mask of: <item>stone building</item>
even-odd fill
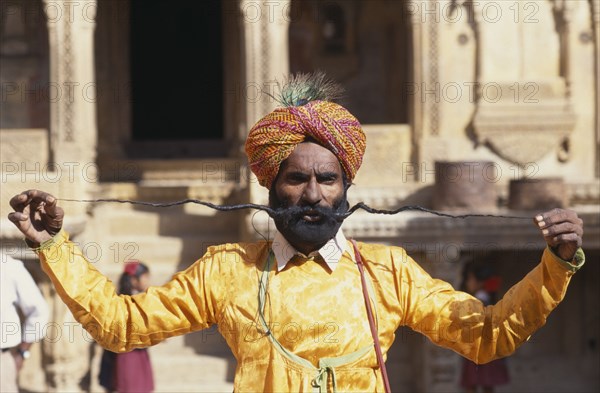
[[[360,201],[385,210],[411,205],[484,213],[532,216],[544,206],[567,205],[584,217],[587,266],[575,276],[566,299],[537,334],[508,360],[512,381],[498,391],[597,391],[600,386],[599,330],[600,183],[599,78],[600,6],[599,0],[466,1],[322,0],[236,0],[185,2],[145,0],[7,0],[0,3],[0,35],[1,240],[8,253],[26,261],[52,306],[53,320],[20,377],[26,391],[97,391],[99,350],[64,307],[7,218],[9,197],[25,189],[39,187],[63,199],[115,198],[161,201],[195,198],[221,204],[241,202],[266,203],[266,193],[249,173],[242,146],[250,126],[277,105],[271,97],[287,73],[323,70],[345,86],[347,94],[342,101],[363,124],[369,142],[364,164],[349,194],[351,204]],[[163,284],[174,272],[191,264],[212,244],[273,236],[267,217],[253,212],[221,213],[193,205],[167,209],[146,209],[123,205],[64,202],[67,229],[97,268],[116,279],[126,259],[137,258],[149,263],[155,284]],[[459,286],[462,265],[472,259],[489,261],[504,278],[503,292],[534,266],[544,245],[537,229],[524,220],[485,218],[461,220],[410,212],[389,217],[357,213],[344,224],[346,235],[368,241],[404,246],[431,274]],[[158,391],[231,391],[235,360],[215,329],[163,342],[151,349]],[[387,358],[394,391],[457,391],[461,358],[402,328]],[[454,171],[440,176],[443,167]]]

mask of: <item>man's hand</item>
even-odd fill
[[[63,209],[57,206],[56,199],[51,195],[45,192],[37,190],[29,190],[13,197],[10,201],[11,206],[15,211],[8,215],[9,220],[15,224],[20,231],[24,234],[26,238],[35,244],[39,244],[51,238],[61,230],[64,214]]]
[[[534,221],[541,231],[548,246],[552,248],[559,257],[566,261],[571,261],[577,250],[582,244],[583,226],[583,222],[573,210],[555,209],[548,212],[540,214],[535,217]]]

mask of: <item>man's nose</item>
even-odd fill
[[[316,180],[316,178],[312,178],[307,184],[304,190],[302,197],[302,201],[307,205],[314,206],[320,203],[322,199],[321,189],[319,184]]]

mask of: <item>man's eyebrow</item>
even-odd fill
[[[302,177],[309,177],[310,175],[311,174],[307,171],[303,171],[299,169],[292,169],[294,170],[290,170],[285,173],[285,176]]]
[[[326,171],[324,172],[318,172],[316,175],[321,178],[327,178],[336,179],[340,176],[337,172],[331,171]]]

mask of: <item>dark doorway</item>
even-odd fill
[[[223,138],[223,71],[221,0],[171,2],[164,0],[131,0],[131,21],[130,25],[132,101],[132,138],[134,142],[155,141],[215,140]]]

